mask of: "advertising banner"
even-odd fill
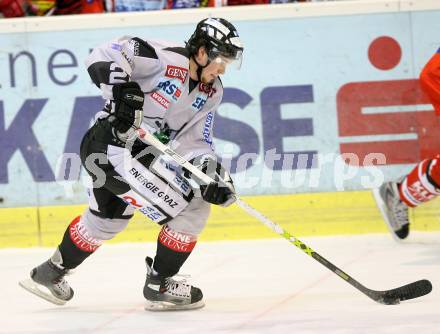
[[[229,70],[222,78],[225,89],[223,101],[214,119],[214,142],[218,153],[231,170],[240,194],[269,194],[355,190],[377,187],[385,180],[395,178],[407,172],[415,162],[440,152],[439,122],[427,98],[420,90],[418,76],[423,66],[440,45],[440,11],[405,12],[238,21],[234,22],[245,45],[243,66],[240,71]],[[84,171],[80,168],[79,147],[83,135],[104,103],[98,88],[92,84],[83,61],[95,46],[124,35],[183,42],[190,37],[195,24],[171,24],[160,26],[116,26],[112,28],[37,32],[0,33],[0,207],[6,207],[86,203]]]

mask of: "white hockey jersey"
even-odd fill
[[[171,140],[170,145],[178,153],[188,159],[205,154],[213,154],[212,130],[215,112],[221,101],[223,94],[223,85],[218,77],[211,86],[190,79],[189,66],[189,55],[183,44],[179,45],[173,43],[155,40],[145,40],[135,37],[125,36],[96,47],[85,61],[89,74],[93,81],[102,91],[102,95],[107,101],[105,110],[110,113],[114,107],[112,92],[112,88],[114,84],[133,81],[138,83],[145,95],[144,104],[144,115],[142,128],[148,129],[152,132],[160,131],[168,133]]]

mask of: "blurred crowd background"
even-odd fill
[[[140,11],[153,10],[206,7],[214,7],[240,5],[267,4],[303,2],[332,1],[330,0],[0,0],[0,18],[8,18],[30,16],[44,16],[57,15],[80,14],[95,13],[118,12]]]

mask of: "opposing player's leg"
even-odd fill
[[[440,48],[429,60],[425,65],[420,74],[419,78],[419,82],[422,89],[429,99],[434,108],[437,115],[440,116]]]
[[[440,195],[439,183],[440,185],[440,154],[434,158],[424,160],[417,165],[406,177],[396,182],[387,182],[373,192],[378,206],[380,209],[384,219],[393,236],[400,240],[406,238],[409,234],[409,230],[410,224],[408,216],[408,208],[415,207]]]
[[[437,156],[432,159],[423,160],[405,177],[401,181],[384,183],[380,188],[374,190],[374,197],[386,223],[394,237],[399,240],[404,239],[409,235],[409,229],[408,208],[417,206],[424,202],[428,201],[440,194],[439,186],[440,184],[440,171],[439,160],[440,156]],[[420,85],[424,92],[429,98],[437,114],[440,115],[440,54],[438,50],[425,65],[420,74]]]
[[[408,207],[400,198],[399,190],[400,184],[399,182],[387,182],[382,184],[379,188],[373,190],[373,194],[377,205],[389,230],[393,236],[399,240],[407,237],[409,233]]]

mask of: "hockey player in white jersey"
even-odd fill
[[[230,176],[217,160],[213,150],[212,133],[214,114],[222,99],[223,87],[219,77],[231,66],[241,66],[243,48],[236,30],[232,24],[222,18],[208,18],[200,22],[185,45],[126,36],[95,48],[86,61],[88,72],[93,81],[101,90],[106,103],[96,122],[83,138],[81,145],[81,158],[83,165],[92,178],[95,185],[89,191],[89,206],[81,216],[75,218],[68,227],[61,242],[52,257],[31,271],[31,278],[20,283],[26,289],[56,304],[63,304],[73,297],[73,290],[63,277],[72,269],[77,267],[105,241],[110,239],[125,228],[136,209],[153,221],[163,226],[158,237],[155,258],[146,257],[147,274],[143,292],[147,302],[146,309],[192,309],[204,306],[202,291],[186,282],[173,279],[191,253],[208,218],[211,204],[227,206],[234,201],[234,188]],[[218,182],[198,187],[188,180],[188,176],[149,146],[139,141],[134,133],[139,128],[148,131],[206,172]]]

